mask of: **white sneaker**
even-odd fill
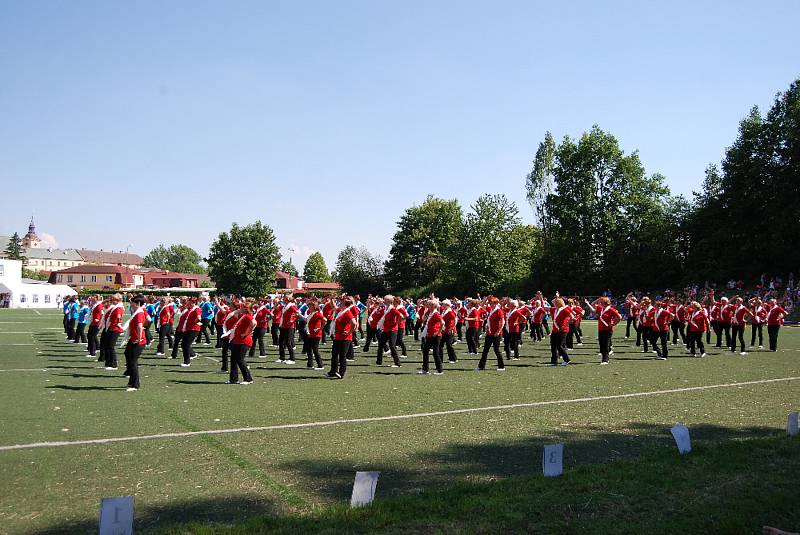
[[[126,392],[131,392],[138,391],[138,389],[133,387],[128,387],[126,390]]]
[[[314,366],[308,365],[304,369],[311,370],[315,369]]]
[[[280,359],[277,359],[273,362],[278,363],[283,363],[284,361]]]
[[[180,366],[183,367],[190,367],[190,364],[185,363],[181,363]]]
[[[668,359],[665,357],[658,357],[656,360],[666,361]]]
[[[266,359],[267,357],[267,355],[259,355],[258,358],[262,359]]]
[[[284,362],[287,364],[295,364],[295,361],[293,360],[288,360]]]
[[[703,353],[699,356],[702,358],[706,357],[706,353]]]
[[[317,371],[323,370],[326,368],[322,367],[314,367],[313,369]]]
[[[400,355],[400,358],[408,358],[407,355]]]
[[[157,351],[156,356],[165,356],[165,354],[163,353],[158,353]]]
[[[763,349],[763,345],[759,345],[758,347],[759,349]]]
[[[609,363],[610,362],[604,361],[599,364],[604,365],[608,365]]]
[[[576,345],[580,346],[583,346],[583,343],[579,343]]]
[[[438,372],[433,372],[433,376],[434,375],[440,376],[444,374],[444,372],[440,372],[436,371]]]
[[[118,367],[105,367],[104,369],[107,371],[114,371],[118,370]]]
[[[429,375],[429,373],[430,372],[419,369],[417,373],[421,375]]]
[[[253,381],[243,381],[239,384],[244,385],[248,385],[253,384]]]
[[[394,368],[398,368],[402,366],[399,365],[393,364],[389,367]]]
[[[506,368],[504,367],[500,368],[497,368],[498,373],[499,372],[503,372],[506,371]]]
[[[740,355],[745,356],[749,353],[746,352],[740,352]]]

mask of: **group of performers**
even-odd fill
[[[556,295],[549,302],[540,292],[530,301],[495,296],[441,300],[433,296],[415,301],[395,296],[369,296],[364,304],[358,296],[297,297],[287,294],[258,299],[238,297],[132,297],[129,302],[130,318],[123,323],[125,311],[121,295],[93,296],[83,301],[74,296],[63,303],[65,333],[69,342],[86,344],[88,356],[104,363],[105,370],[118,370],[117,345],[124,346],[128,391],[140,389],[138,361],[145,348],[157,341],[155,355],[176,359],[182,355],[181,367],[191,367],[195,344],[211,345],[213,339],[221,354],[221,372],[228,372],[230,384],[248,385],[254,381],[245,360],[249,357],[267,358],[266,343],[278,348],[278,363],[295,364],[296,346],[299,337],[307,369],[324,370],[320,347],[331,340],[329,379],[344,379],[348,361],[354,360],[356,347],[366,354],[375,343],[376,365],[382,365],[384,357],[391,357],[390,367],[400,368],[407,351],[405,336],[421,342],[422,364],[419,374],[443,375],[445,355],[449,363],[457,362],[456,343],[466,340],[468,355],[480,355],[476,371],[484,371],[490,351],[494,354],[499,372],[505,370],[505,360],[518,360],[525,331],[534,344],[550,337],[550,366],[571,364],[569,351],[582,342],[581,322],[589,311],[597,321],[600,365],[607,365],[613,352],[612,339],[615,326],[627,315],[626,340],[634,333],[637,347],[663,361],[669,357],[669,347],[681,342],[692,356],[706,357],[704,342],[710,344],[713,331],[718,349],[724,337],[726,348],[735,353],[738,341],[741,355],[745,355],[744,331],[751,325],[751,348],[757,342],[763,349],[763,327],[766,323],[770,351],[776,351],[779,330],[787,313],[774,299],[764,302],[755,297],[746,303],[742,297],[714,299],[713,294],[702,302],[667,298],[654,301],[628,295],[620,312],[606,296],[591,301]]]

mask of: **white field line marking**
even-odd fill
[[[38,310],[34,309],[34,311],[37,315],[42,316],[42,315]]]
[[[207,356],[206,356],[203,358],[209,359],[215,362],[219,363],[221,361],[218,359],[213,357]]]
[[[800,380],[799,376],[769,379],[733,383],[699,386],[655,391],[559,400],[554,400],[494,406],[479,407],[423,413],[335,420],[253,427],[232,428],[200,431],[180,432],[83,440],[42,442],[0,446],[0,451],[54,447],[100,444],[145,440],[188,437],[204,435],[215,435],[246,432],[252,432],[319,427],[346,424],[354,424],[411,419],[488,411],[513,409],[620,399],[654,396],[676,393],[689,392]]]
[[[13,346],[35,346],[35,344],[33,343],[6,343],[4,344],[0,344],[0,347]]]
[[[45,369],[0,369],[0,372],[46,372],[51,370]]]

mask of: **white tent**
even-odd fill
[[[75,290],[65,285],[56,285],[38,281],[23,280],[21,276],[22,270],[22,262],[17,260],[0,259],[0,308],[58,308],[64,297],[76,294]]]

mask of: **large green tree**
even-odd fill
[[[206,268],[202,263],[202,257],[192,248],[186,245],[180,244],[174,244],[167,247],[161,244],[150,251],[143,259],[143,266],[155,268],[162,270],[184,273],[206,273]]]
[[[595,126],[576,141],[567,136],[557,146],[548,134],[537,150],[533,168],[526,181],[528,197],[542,230],[543,248],[536,261],[534,270],[546,288],[572,292],[597,291],[601,288],[625,288],[649,284],[671,283],[670,278],[680,271],[680,261],[672,234],[667,232],[670,228],[670,207],[675,206],[661,175],[647,176],[637,153],[625,154],[614,136]]]
[[[404,290],[427,286],[437,281],[442,268],[446,253],[453,245],[462,225],[462,210],[457,200],[446,200],[429,195],[421,205],[408,208],[398,222],[391,249],[385,267],[387,284],[394,290]]]
[[[251,296],[262,296],[274,290],[275,274],[279,266],[281,255],[272,229],[259,221],[242,227],[234,223],[230,231],[221,233],[211,246],[208,260],[209,274],[220,292]]]
[[[730,278],[755,280],[761,273],[785,275],[796,270],[800,264],[800,223],[800,96],[800,80],[795,80],[786,91],[777,95],[770,110],[764,116],[755,106],[740,123],[737,138],[726,151],[720,168],[709,166],[700,192],[694,196],[694,209],[687,223],[691,244],[688,267],[690,277],[721,282]]]
[[[342,286],[345,291],[352,294],[360,294],[364,296],[368,294],[381,294],[386,291],[383,273],[383,261],[379,256],[373,255],[364,247],[357,248],[348,244],[338,255],[336,266],[336,279]]]
[[[516,293],[529,277],[533,256],[539,240],[538,231],[533,227],[522,224],[516,204],[502,195],[482,195],[471,207],[471,212],[467,214],[454,243],[447,255],[446,274],[447,290],[460,293]]]
[[[24,254],[24,249],[21,244],[21,239],[16,231],[10,238],[7,246],[4,252],[5,257],[12,260],[19,260],[23,262],[23,266],[26,266],[27,260]]]
[[[307,282],[328,282],[330,279],[330,275],[323,256],[318,252],[314,252],[307,258],[304,268],[304,280]]]

